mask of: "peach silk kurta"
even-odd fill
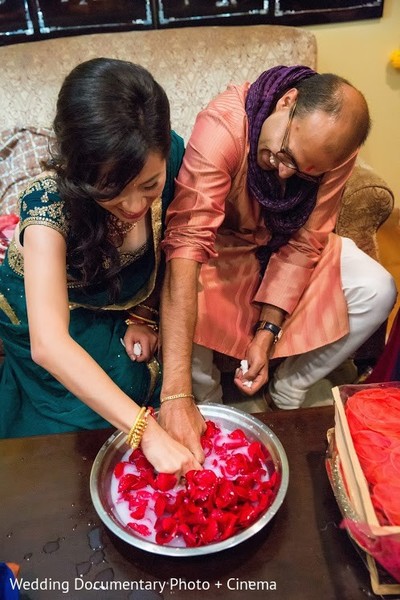
[[[341,238],[333,233],[344,185],[354,167],[355,155],[342,165],[324,175],[318,194],[316,206],[306,223],[291,239],[272,256],[262,278],[255,250],[271,238],[259,203],[249,195],[247,184],[249,142],[245,100],[250,83],[239,86],[231,86],[214,100],[198,115],[177,180],[175,197],[168,210],[166,235],[162,244],[167,260],[178,257],[189,259],[202,263],[198,288],[198,313],[194,339],[196,343],[237,358],[244,358],[263,302],[277,306],[288,313],[281,340],[274,346],[274,357],[290,356],[321,347],[338,339],[348,333],[348,315],[340,277]]]

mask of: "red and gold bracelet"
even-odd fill
[[[145,325],[151,328],[153,331],[158,332],[158,325],[156,321],[143,317],[133,314],[132,314],[125,320],[125,324],[129,326],[130,325]]]

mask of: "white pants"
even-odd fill
[[[276,370],[273,379],[269,385],[269,393],[274,403],[281,409],[292,409],[301,407],[309,388],[336,368],[356,351],[378,328],[388,316],[396,300],[397,291],[393,278],[382,266],[359,249],[353,241],[347,238],[342,238],[341,263],[341,274],[342,286],[348,307],[349,323],[349,334],[337,341],[324,347],[285,359]],[[194,343],[192,364],[193,392],[198,402],[222,402],[222,389],[220,383],[220,374],[213,362],[213,351]]]

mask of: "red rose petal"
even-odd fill
[[[207,469],[197,470],[189,471],[186,476],[187,485],[189,489],[193,486],[199,487],[203,489],[208,489],[216,485],[217,478],[216,474],[212,471]]]
[[[221,533],[220,540],[222,541],[232,536],[236,531],[235,526],[237,522],[237,516],[232,514],[227,513],[223,516],[225,517],[218,522],[221,527]]]
[[[206,457],[207,457],[212,453],[213,449],[213,444],[212,440],[204,437],[202,437],[201,441],[201,445],[203,449],[205,456]]]
[[[266,460],[268,454],[266,448],[259,442],[252,442],[249,446],[248,450],[249,456],[251,460],[254,464],[260,464],[260,463],[264,464],[265,458]]]
[[[118,479],[122,476],[126,465],[129,465],[129,462],[123,461],[121,461],[116,464],[114,468],[114,474],[117,479]]]
[[[159,473],[156,477],[154,481],[154,485],[155,489],[162,491],[167,491],[172,489],[177,483],[177,479],[175,475],[171,474],[163,473]]]
[[[195,534],[187,524],[183,523],[181,523],[178,528],[178,532],[182,534],[185,543],[187,547],[195,547],[199,545],[199,540],[200,542],[199,536]]]
[[[221,480],[217,486],[216,494],[215,503],[218,508],[225,508],[233,506],[236,503],[237,497],[234,486],[232,482],[227,480]]]
[[[250,463],[248,458],[244,454],[238,453],[227,459],[225,470],[229,475],[237,475],[240,473],[248,473],[250,468]]]
[[[123,492],[133,490],[137,490],[146,486],[147,482],[141,477],[137,475],[133,474],[126,474],[121,477],[119,481],[118,490],[119,492]]]
[[[257,502],[258,514],[260,514],[269,507],[272,503],[273,499],[273,495],[271,491],[272,490],[267,490],[260,493],[258,497]]]
[[[204,434],[203,433],[203,438],[207,439],[208,438],[212,438],[214,437],[221,431],[219,427],[212,421],[206,421],[206,430]]]
[[[166,509],[168,502],[166,496],[162,494],[159,494],[156,498],[154,506],[154,511],[157,517],[161,517],[164,513]]]
[[[248,442],[245,433],[240,429],[238,428],[229,433],[227,437],[233,440],[241,441],[243,445],[248,445]]]
[[[253,523],[257,518],[259,513],[257,509],[253,506],[248,504],[244,506],[243,507],[240,512],[238,522],[241,526],[246,527]]]
[[[246,437],[243,431],[237,428],[228,435],[228,439],[223,442],[223,447],[228,450],[241,448],[242,447],[248,446],[248,442]]]
[[[152,466],[150,462],[148,461],[140,448],[136,448],[131,454],[129,458],[129,461],[134,463],[138,469],[139,471],[143,469],[151,469],[152,471]]]
[[[143,524],[139,524],[134,522],[129,522],[127,525],[137,533],[143,536],[147,537],[151,535],[151,532],[147,526]]]
[[[135,507],[133,509],[130,513],[130,516],[135,519],[140,520],[144,518],[146,512],[147,504],[148,503],[141,503],[143,504],[139,504]]]
[[[178,524],[175,519],[170,517],[166,517],[166,518],[158,520],[156,526],[158,530],[156,534],[156,543],[163,545],[170,542],[176,535],[178,531]]]
[[[207,523],[206,527],[200,530],[199,535],[200,539],[203,544],[207,544],[211,543],[215,541],[219,538],[219,530],[217,522],[213,520],[209,519]]]

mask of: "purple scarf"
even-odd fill
[[[250,150],[248,160],[248,176],[247,183],[250,192],[262,206],[266,225],[272,236],[268,244],[258,250],[258,256],[264,268],[271,254],[289,241],[292,234],[304,225],[315,206],[318,188],[318,184],[304,180],[294,175],[286,180],[286,186],[284,196],[275,171],[267,171],[260,168],[257,163],[257,147],[262,126],[267,117],[271,114],[278,100],[289,89],[296,86],[298,82],[315,74],[315,71],[303,66],[295,66],[291,67],[279,66],[263,72],[257,80],[250,86],[245,105],[249,126],[249,134]]]

